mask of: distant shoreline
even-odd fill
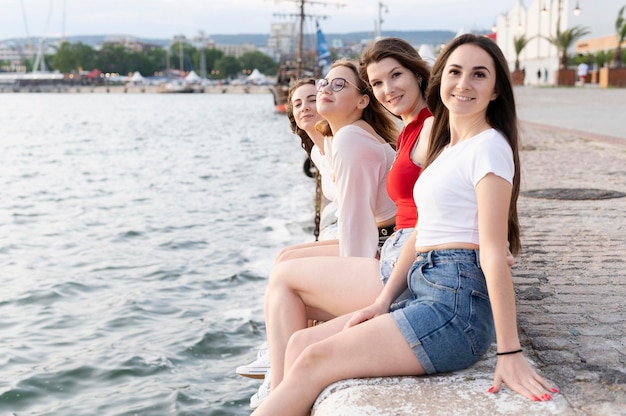
[[[97,86],[38,85],[28,86],[24,86],[0,85],[0,93],[93,93],[104,94],[108,93],[115,94],[121,94],[125,93],[132,94],[139,94],[143,93],[148,94],[157,93],[161,93],[158,86],[113,85]],[[248,85],[222,85],[220,86],[194,87],[193,93],[222,94],[271,94],[270,86]],[[178,94],[170,92],[169,94]]]

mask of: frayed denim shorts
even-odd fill
[[[397,262],[403,247],[415,228],[403,228],[395,231],[385,242],[380,252],[380,262],[379,260],[380,273],[383,284],[386,284],[394,267]]]
[[[478,250],[453,249],[433,251],[425,253],[416,253],[416,259],[409,272],[407,280],[412,297],[392,306],[391,314],[422,366],[428,374],[454,371],[466,368],[474,364],[485,354],[493,340],[495,333],[485,277],[480,267]]]

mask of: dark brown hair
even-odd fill
[[[290,88],[288,93],[287,108],[287,114],[292,132],[300,137],[301,141],[301,145],[309,157],[311,150],[314,145],[313,141],[308,134],[297,125],[293,112],[292,97],[296,90],[300,87],[304,85],[310,84],[315,86],[315,80],[311,78],[302,79],[296,80]]]
[[[421,78],[420,89],[424,99],[429,84],[430,70],[429,64],[421,57],[416,49],[405,40],[398,38],[384,38],[373,43],[364,50],[361,55],[359,65],[359,72],[360,76],[365,82],[370,83],[367,72],[367,68],[370,64],[378,62],[386,58],[392,58],[396,60],[405,68],[412,72],[418,80]]]
[[[515,102],[508,64],[502,52],[495,42],[486,37],[472,34],[464,34],[450,41],[441,52],[433,67],[429,88],[427,92],[427,103],[434,117],[434,121],[431,133],[431,137],[426,166],[430,164],[450,141],[449,116],[448,110],[443,104],[440,94],[442,75],[449,57],[459,46],[468,44],[476,46],[483,50],[492,58],[495,69],[495,90],[497,97],[489,103],[486,112],[486,119],[490,126],[500,132],[507,141],[512,149],[515,167],[512,194],[509,208],[508,229],[508,238],[511,253],[516,254],[521,250],[520,230],[517,212],[517,200],[519,195],[520,181],[519,136]]]

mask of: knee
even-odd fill
[[[275,264],[271,271],[269,275],[268,282],[268,290],[275,290],[280,287],[284,287],[287,286],[287,279],[290,274],[290,268],[285,265],[286,264]]]
[[[305,332],[307,331],[300,331],[292,336],[288,345],[288,351],[296,357],[293,362],[293,369],[299,373],[305,374],[313,380],[316,371],[324,371],[325,366],[324,363],[325,358],[328,358],[330,353],[326,348],[323,342],[316,342],[310,343],[307,339],[307,337],[295,336],[296,334]]]
[[[315,342],[310,335],[311,331],[307,331],[306,329],[301,329],[292,334],[288,342],[287,349],[288,353],[293,357],[299,357],[306,348],[310,346]]]
[[[280,250],[280,251],[276,256],[274,261],[276,265],[277,264],[283,261],[284,261],[285,256],[287,256],[287,255],[291,249],[291,247],[287,247]]]
[[[299,249],[290,247],[287,247],[279,252],[275,259],[275,264],[277,265],[286,261],[297,258],[302,257],[302,256]]]

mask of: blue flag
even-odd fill
[[[319,24],[316,20],[317,36],[317,46],[318,66],[321,67],[323,77],[329,70],[331,63],[331,56],[330,51],[327,44],[324,36],[320,28]]]

